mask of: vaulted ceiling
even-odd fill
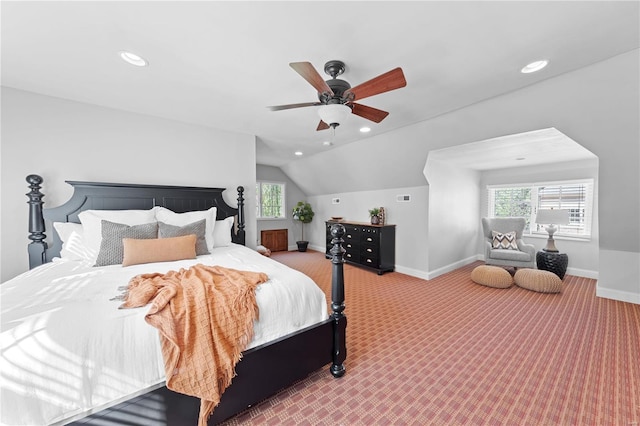
[[[602,60],[639,47],[638,2],[599,1],[527,2],[512,1],[442,2],[435,1],[309,2],[220,2],[216,1],[174,2],[12,2],[2,1],[2,85],[52,96],[257,136],[257,163],[280,166],[296,160],[293,151],[301,151],[307,156],[425,120]],[[315,106],[274,112],[266,106],[317,101],[316,90],[288,66],[289,62],[310,61],[323,76],[324,63],[335,58],[346,62],[346,71],[341,77],[355,86],[393,68],[402,66],[408,86],[369,98],[362,103],[391,113],[380,125],[352,115],[335,130],[315,131],[319,120]],[[123,62],[117,53],[125,49],[147,58],[149,65],[140,69]],[[541,59],[549,60],[549,65],[539,73],[523,74],[519,70],[529,62]],[[366,135],[358,131],[365,124],[373,129]]]

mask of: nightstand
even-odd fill
[[[554,252],[550,252],[542,250],[537,252],[536,258],[537,268],[541,270],[549,271],[554,273],[561,279],[563,279],[566,272],[567,267],[568,263],[568,255],[565,253]]]

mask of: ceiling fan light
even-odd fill
[[[347,115],[351,113],[351,109],[347,106],[343,104],[329,104],[320,106],[318,112],[320,117],[322,121],[328,124],[329,126],[334,127],[338,125],[343,122]]]

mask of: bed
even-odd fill
[[[74,189],[72,197],[63,205],[50,209],[43,209],[42,177],[31,175],[26,178],[29,185],[29,271],[2,284],[2,424],[55,424],[80,423],[109,418],[121,410],[126,411],[131,424],[197,424],[199,399],[168,390],[164,384],[164,372],[157,331],[143,321],[147,308],[118,310],[118,293],[132,276],[152,271],[161,273],[198,264],[213,264],[236,269],[266,273],[270,279],[255,290],[261,320],[255,323],[255,335],[236,367],[236,375],[207,423],[216,424],[245,410],[328,364],[330,373],[337,378],[345,374],[344,361],[346,357],[342,236],[345,230],[338,225],[332,231],[335,237],[331,305],[332,312],[328,315],[324,294],[308,277],[245,247],[244,198],[242,186],[238,188],[237,208],[230,206],[223,199],[223,188],[208,188],[67,181]],[[96,268],[84,258],[76,259],[67,234],[64,246],[59,232],[50,232],[54,222],[58,231],[65,227],[77,229],[78,223],[95,212],[116,215],[129,211],[163,211],[175,215],[210,212],[216,244],[211,241],[210,252],[191,259],[129,265],[108,264]],[[160,418],[130,419],[136,414],[135,403],[153,401],[163,407]],[[282,313],[287,298],[292,302],[293,311]],[[83,221],[84,232],[89,233],[89,221]],[[54,237],[47,243],[47,233]],[[282,287],[284,294],[275,290]]]

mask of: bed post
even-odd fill
[[[344,301],[344,275],[343,271],[344,257],[345,250],[342,246],[345,230],[344,226],[338,223],[332,225],[330,230],[332,238],[331,243],[333,246],[330,251],[332,255],[332,301],[331,308],[333,312],[330,316],[333,320],[333,358],[330,370],[331,374],[336,378],[341,377],[345,374],[346,370],[343,363],[346,358],[346,331],[347,319],[343,312],[345,308]]]
[[[238,226],[237,237],[241,245],[246,245],[245,227],[244,208],[244,195],[243,197],[244,187],[239,185],[237,188],[238,196],[237,200],[238,208]]]
[[[46,263],[46,251],[47,247],[45,231],[45,227],[43,215],[43,203],[42,198],[45,196],[40,191],[43,180],[41,176],[34,174],[27,176],[26,180],[29,184],[30,192],[26,194],[29,198],[29,238],[32,242],[28,245],[29,267],[30,269]]]

